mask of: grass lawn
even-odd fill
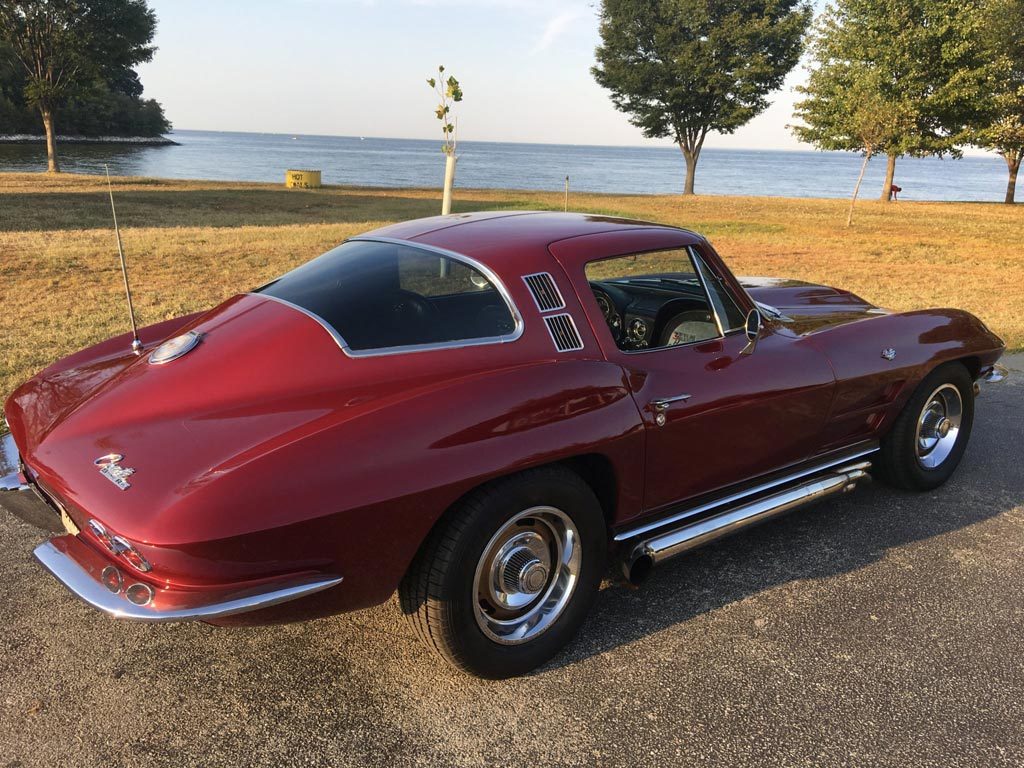
[[[1024,250],[1021,246],[1024,205],[860,202],[852,229],[845,228],[846,201],[725,197],[631,196],[571,194],[570,209],[640,218],[694,229],[708,237],[737,274],[786,276],[845,287],[880,305],[898,310],[936,306],[961,307],[978,315],[1014,349],[1024,348]],[[215,305],[325,251],[347,237],[389,222],[437,214],[440,206],[438,190],[345,188],[299,191],[268,184],[171,181],[119,177],[114,184],[140,325]],[[63,355],[127,329],[127,318],[105,184],[101,177],[0,173],[0,402],[23,380]],[[458,189],[454,209],[562,209],[562,193]]]

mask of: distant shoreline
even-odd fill
[[[120,136],[57,136],[57,144],[120,144],[146,146],[178,146],[179,143],[164,136],[147,137],[139,136],[124,137]],[[26,134],[13,134],[9,135],[0,135],[0,144],[44,144],[47,138],[42,135]]]
[[[280,183],[287,168],[320,169],[324,183],[385,188],[434,187],[443,181],[443,157],[437,141],[176,130],[165,135],[179,147],[148,146],[120,139],[121,143],[64,143],[59,151],[62,171],[100,173],[107,162],[113,174],[155,178]],[[685,173],[683,154],[670,148],[646,147],[607,148],[586,146],[471,142],[460,142],[456,186],[461,189],[543,189],[563,191],[569,176],[570,193],[589,191],[613,194],[679,194]],[[853,153],[721,149],[703,151],[697,174],[697,193],[730,196],[849,199],[862,165],[862,158]],[[898,161],[895,180],[907,201],[1003,201],[1007,182],[1006,164],[994,155],[953,160],[908,157]],[[0,171],[40,171],[46,168],[45,144],[37,137],[30,143],[0,143]],[[874,160],[865,171],[863,194],[879,194],[884,182],[885,163]]]

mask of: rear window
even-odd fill
[[[517,330],[515,315],[500,290],[483,271],[466,262],[422,248],[398,243],[351,240],[255,291],[290,303],[319,318],[339,335],[348,349],[355,351],[386,351],[410,347],[508,340]]]

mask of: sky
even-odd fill
[[[432,139],[441,135],[433,110],[437,102],[425,81],[441,63],[462,83],[466,99],[457,106],[459,138],[469,140],[611,145],[671,144],[644,138],[612,104],[606,91],[596,84],[589,71],[599,39],[596,3],[577,0],[148,0],[159,19],[154,60],[139,67],[146,96],[159,100],[176,128],[187,129]],[[705,147],[804,149],[785,126],[792,121],[793,87],[806,76],[798,67],[764,113],[730,136],[710,134]]]

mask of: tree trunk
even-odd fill
[[[865,154],[861,169],[857,180],[851,201],[848,216],[847,227],[852,226],[852,221],[855,203],[858,197],[861,185],[868,163],[871,158],[872,154],[871,150],[867,150]]]
[[[453,152],[446,154],[444,182],[442,204],[442,215],[448,215],[451,210],[453,186],[455,175],[457,158]]]
[[[1017,175],[1021,162],[1021,158],[1020,154],[1013,156],[1009,154],[1005,156],[1009,172],[1008,180],[1004,202],[1007,204],[1015,204],[1015,191]]]
[[[686,175],[683,195],[695,195],[694,186],[696,165],[699,158],[700,150],[692,151],[688,149],[682,144],[679,145],[683,153],[686,165]]]
[[[53,113],[51,109],[41,109],[41,113],[46,137],[48,166],[48,173],[58,173],[60,170],[57,155],[56,138],[55,133]]]
[[[892,198],[892,187],[894,178],[897,156],[893,154],[887,154],[887,169],[883,188],[880,200],[884,202],[890,202]]]

